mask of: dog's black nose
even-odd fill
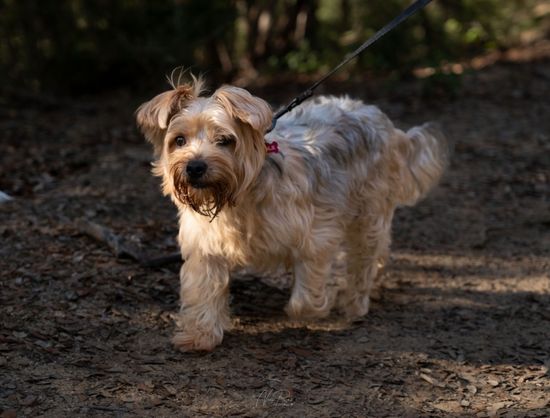
[[[186,169],[187,175],[192,179],[198,179],[203,176],[206,171],[208,166],[204,161],[200,160],[192,160],[188,162]]]

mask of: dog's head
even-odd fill
[[[258,175],[264,162],[266,153],[264,135],[272,120],[272,110],[265,101],[240,88],[224,85],[208,97],[201,96],[202,81],[194,79],[193,83],[178,86],[157,96],[140,106],[137,112],[137,122],[148,141],[152,143],[158,160],[153,171],[157,175],[162,176],[164,193],[171,196],[177,204],[189,205],[195,212],[214,218],[225,205],[234,205]]]

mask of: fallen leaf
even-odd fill
[[[451,413],[456,412],[462,411],[462,407],[458,401],[442,401],[444,402],[433,403],[432,405],[433,407],[442,411]]]
[[[298,347],[291,347],[287,350],[297,355],[304,357],[310,357],[314,354],[309,350],[308,350]]]
[[[530,409],[534,409],[534,410],[538,409],[542,409],[548,407],[546,406],[550,404],[550,399],[546,398],[542,398],[530,404]]]
[[[33,395],[29,395],[27,396],[19,402],[20,405],[25,406],[31,406],[37,403],[37,397]]]
[[[510,406],[514,404],[514,402],[508,401],[501,401],[503,402],[498,402],[494,404],[490,407],[487,410],[490,416],[496,416],[499,410],[504,408],[508,408]]]
[[[437,387],[444,388],[445,386],[445,384],[423,373],[422,373],[418,376],[424,380],[432,385]]]

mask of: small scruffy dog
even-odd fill
[[[181,309],[178,322],[180,330],[172,340],[182,350],[211,350],[222,341],[224,330],[230,329],[229,286],[231,272],[245,267],[261,273],[276,271],[282,266],[293,271],[292,293],[285,311],[293,318],[324,318],[334,306],[348,318],[364,316],[369,309],[369,294],[381,264],[388,257],[392,216],[397,205],[412,205],[425,195],[441,176],[447,161],[447,147],[443,136],[431,124],[413,128],[406,133],[396,128],[378,108],[349,98],[319,97],[306,102],[279,120],[275,129],[266,135],[274,114],[266,102],[243,89],[224,85],[209,96],[202,96],[203,81],[194,78],[192,83],[178,85],[143,104],[137,111],[138,125],[155,150],[154,174],[162,178],[163,192],[170,196],[179,209],[179,242],[184,263],[181,269]],[[345,255],[344,285],[329,286],[340,254]]]

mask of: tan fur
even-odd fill
[[[308,101],[279,120],[276,129],[268,135],[264,134],[272,120],[272,111],[266,102],[237,87],[223,86],[208,97],[200,97],[200,82],[176,87],[143,104],[138,111],[138,124],[155,148],[158,158],[153,173],[162,177],[164,193],[171,196],[179,211],[180,230],[178,239],[185,262],[181,270],[181,308],[178,324],[180,330],[172,340],[181,350],[210,350],[222,341],[224,331],[230,328],[228,289],[231,272],[246,267],[260,273],[276,272],[282,266],[293,270],[293,290],[285,311],[294,318],[317,318],[327,316],[333,307],[351,319],[367,314],[370,293],[379,269],[389,254],[391,222],[396,205],[413,205],[433,187],[443,172],[447,159],[447,150],[443,136],[431,125],[414,128],[406,133],[397,129],[378,108],[345,98],[321,97]],[[193,185],[186,170],[192,160],[204,161],[208,167],[199,185]],[[280,153],[267,154],[264,141],[278,141]],[[344,276],[339,286],[329,286],[337,273]],[[185,136],[186,144],[178,148],[174,142],[177,136]],[[223,138],[233,138],[228,145]]]

